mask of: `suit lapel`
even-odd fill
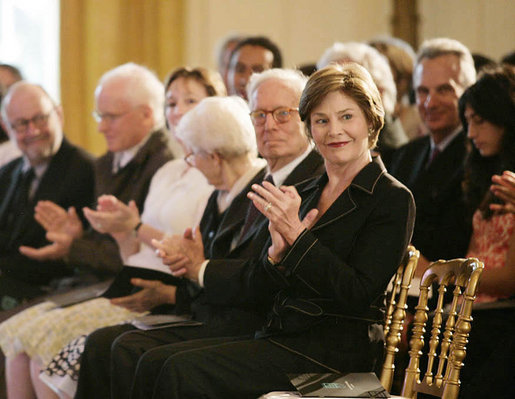
[[[315,231],[343,217],[352,212],[357,208],[357,204],[352,198],[349,188],[342,193],[316,223],[310,230]],[[327,182],[327,175],[325,174],[319,178],[310,183],[301,193],[302,198],[304,198],[300,212],[300,216],[301,220],[305,217],[308,212],[316,207],[319,201],[323,189]]]
[[[313,149],[307,156],[288,176],[285,180],[283,184],[286,185],[294,185],[300,183],[305,180],[318,176],[323,173],[324,169],[323,160],[321,156]]]
[[[34,205],[42,198],[49,199],[53,199],[58,197],[58,192],[63,184],[63,173],[59,171],[68,164],[67,160],[69,152],[71,148],[69,143],[64,138],[61,145],[61,146],[57,153],[51,159],[47,169],[43,175],[35,192],[32,199],[31,204]]]
[[[251,190],[251,186],[262,182],[265,176],[266,169],[264,168],[259,171],[249,183],[238,195],[233,201],[222,220],[218,236],[223,237],[224,235],[231,234],[231,240],[237,230],[238,234],[239,231],[244,224],[248,213],[249,207],[253,206],[251,202],[247,197],[247,193]],[[237,247],[241,245],[248,239],[252,237],[260,220],[263,218],[259,214],[255,222],[252,225],[246,233],[245,236],[240,238],[238,242]]]
[[[2,223],[5,223],[4,219],[8,217],[6,215],[9,205],[16,190],[16,187],[21,176],[23,164],[23,160],[24,159],[20,158],[17,165],[14,168],[12,174],[13,178],[11,178],[9,187],[4,197],[0,207],[0,215],[2,215]]]
[[[422,151],[420,151],[413,162],[413,167],[411,172],[409,181],[407,183],[408,186],[412,186],[415,182],[420,174],[425,172],[425,170],[430,150],[431,146],[430,145],[430,140],[428,136],[424,143]]]
[[[370,196],[373,192],[376,184],[380,178],[386,171],[380,157],[374,157],[371,163],[366,166],[353,180],[349,187],[333,202],[328,209],[320,218],[311,229],[313,232],[350,214],[358,208],[358,202],[356,199],[361,191]],[[301,208],[300,215],[302,220],[309,211],[317,206],[323,189],[328,181],[328,177],[326,173],[309,183],[302,192],[303,204]]]

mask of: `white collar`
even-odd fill
[[[310,144],[304,153],[280,169],[271,173],[268,165],[267,168],[267,174],[271,174],[273,178],[275,186],[280,187],[291,173],[309,154],[313,150],[313,146],[314,145]]]
[[[138,152],[146,143],[151,135],[152,134],[147,134],[139,143],[132,147],[128,149],[123,151],[115,152],[113,158],[112,169],[113,173],[117,173],[121,169],[125,167],[135,156]]]
[[[445,149],[452,141],[462,130],[462,126],[458,126],[451,134],[446,137],[437,145],[435,143],[432,136],[430,134],[431,152],[432,152],[436,146],[440,152],[441,154]]]

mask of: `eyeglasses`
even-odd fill
[[[44,114],[38,114],[33,117],[29,119],[19,119],[10,124],[11,128],[15,130],[17,134],[23,134],[27,132],[30,124],[32,123],[36,128],[41,129],[47,127],[48,120],[51,114],[55,110],[52,108],[48,113]]]
[[[105,121],[110,124],[111,123],[127,114],[133,110],[130,110],[125,112],[116,114],[114,113],[101,113],[97,111],[92,111],[92,115],[96,122],[99,123],[103,121]]]
[[[184,156],[184,160],[189,166],[196,167],[196,157],[205,158],[203,159],[212,158],[216,154],[219,158],[223,158],[223,156],[217,153],[211,153],[205,152],[201,150],[201,151],[194,153],[196,152],[190,152]]]
[[[250,116],[254,125],[259,126],[265,124],[266,120],[268,114],[272,114],[275,121],[280,124],[288,122],[292,116],[292,112],[297,112],[300,110],[297,108],[279,107],[271,111],[261,110],[256,110],[250,113]]]
[[[195,153],[191,152],[184,156],[184,160],[188,165],[193,167],[194,165],[194,161]]]

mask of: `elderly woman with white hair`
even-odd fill
[[[387,60],[381,53],[371,46],[367,44],[358,42],[335,42],[332,46],[325,50],[317,63],[317,68],[321,69],[332,63],[356,62],[365,68],[371,75],[380,93],[385,113],[385,122],[377,144],[377,150],[381,155],[387,167],[392,152],[404,144],[408,142],[408,138],[399,119],[394,117],[396,104],[397,92],[391,69]]]
[[[137,209],[131,205],[127,206],[112,197],[100,197],[98,210],[88,210],[88,217],[93,224],[101,224],[103,230],[110,233],[119,241],[122,252],[133,245],[124,246],[124,241],[150,230],[155,230],[155,218],[146,218],[147,213],[159,214],[163,209],[175,208],[175,216],[168,213],[167,218],[173,225],[173,218],[183,219],[183,214],[191,207],[198,209],[200,201],[204,209],[203,215],[184,227],[192,227],[200,221],[201,230],[206,234],[203,238],[207,248],[223,222],[225,213],[230,208],[236,206],[247,208],[248,202],[245,195],[256,176],[261,180],[265,161],[258,159],[254,131],[249,115],[249,109],[242,99],[231,97],[206,98],[198,104],[199,112],[190,111],[181,120],[176,129],[176,136],[183,144],[188,155],[183,159],[172,161],[186,165],[174,186],[174,193],[168,196],[160,195],[161,203],[154,202],[145,205],[145,211],[140,218]],[[159,261],[154,251],[150,249],[157,262],[150,262],[147,269],[139,262],[137,267],[127,265],[104,296],[66,308],[60,308],[49,302],[33,307],[9,320],[0,327],[2,348],[10,358],[23,355],[33,359],[32,367],[36,370],[44,364],[49,365],[40,378],[62,397],[73,396],[76,388],[76,382],[86,335],[98,328],[128,321],[161,304],[175,304],[180,285],[185,281],[171,277],[169,269]],[[39,397],[56,397],[37,377],[31,380],[27,374],[23,379],[35,385]],[[182,234],[184,230],[163,231],[156,238],[163,238],[166,234]],[[134,294],[128,279],[132,284],[144,289]],[[137,257],[140,251],[129,256],[129,251],[124,253],[126,259]],[[135,226],[127,232],[125,226],[135,222]],[[127,295],[110,301],[114,291],[116,296]],[[184,197],[176,207],[178,196]],[[154,279],[149,281],[137,277]],[[180,308],[179,313],[188,309]],[[242,196],[237,196],[243,188]]]

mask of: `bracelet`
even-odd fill
[[[280,262],[277,262],[269,256],[267,256],[267,259],[270,264],[274,266]]]
[[[140,229],[143,224],[144,223],[140,220],[134,228],[133,230],[136,234],[137,233],[139,229]]]

